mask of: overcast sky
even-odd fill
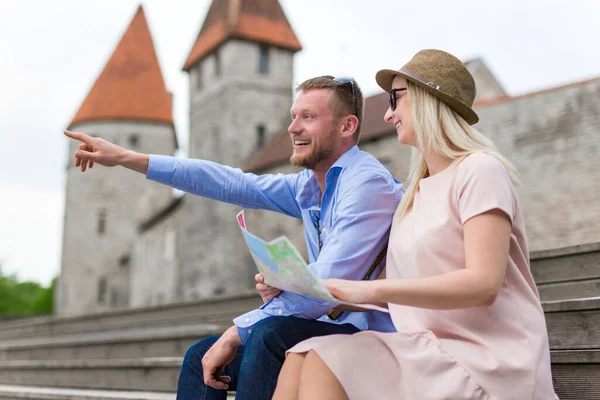
[[[0,260],[4,265],[4,272],[15,273],[21,278],[48,284],[60,269],[67,141],[62,134],[80,105],[126,29],[140,2],[135,0],[0,0]],[[493,2],[478,0],[421,0],[417,2],[393,0],[281,0],[284,10],[304,49],[295,57],[295,83],[320,74],[353,75],[367,94],[379,93],[373,75],[381,68],[398,69],[421,48],[441,48],[465,60],[480,56],[509,93],[515,95],[600,76],[600,0],[506,0]],[[188,106],[187,75],[181,70],[210,5],[210,0],[142,0],[168,89],[175,94],[175,123],[184,154],[188,133]]]

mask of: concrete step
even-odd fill
[[[36,400],[113,400],[117,399],[122,400],[175,400],[175,392],[168,393],[141,391],[92,390],[73,389],[63,388],[41,387],[9,385],[0,385],[0,400],[15,400],[19,399]]]
[[[89,332],[96,332],[143,327],[152,327],[186,325],[197,323],[224,323],[231,324],[231,319],[249,310],[259,306],[263,303],[255,292],[236,295],[220,296],[191,302],[179,303],[163,306],[114,311],[75,317],[46,317],[0,322],[0,339],[51,336]]]
[[[545,251],[530,252],[531,269],[542,300],[548,301],[594,297],[600,296],[600,242]]]
[[[555,390],[561,400],[600,399],[600,297],[595,298],[543,302],[551,350],[552,372]]]
[[[77,334],[35,339],[31,338],[15,340],[7,340],[0,343],[0,360],[4,361],[19,360],[44,360],[130,358],[157,357],[169,356],[182,357],[189,346],[210,335],[219,335],[232,324],[227,325],[199,324],[194,325],[125,330],[106,332]]]
[[[561,400],[567,400],[600,399],[600,349],[594,349],[592,350],[555,350],[551,352],[552,360],[552,371],[554,387],[557,394]]]
[[[175,400],[176,396],[173,392],[125,391],[111,390],[94,390],[63,388],[5,385],[0,385],[0,400],[118,400]],[[234,400],[235,395],[233,393],[228,396],[227,400]]]
[[[554,350],[600,349],[600,297],[595,298],[566,300],[547,302],[542,303],[544,311],[549,338],[550,348]]]
[[[162,306],[121,310],[74,317],[40,317],[0,322],[0,341],[11,339],[16,339],[57,336],[89,332],[100,332],[138,328],[200,324],[230,325],[233,318],[262,305],[262,301],[256,292],[218,296],[191,302],[185,302]]]
[[[155,358],[143,358],[129,359],[125,358],[111,359],[67,360],[36,360],[0,361],[0,384],[24,385],[22,386],[34,385],[69,388],[102,389],[109,389],[171,392],[176,390],[178,377],[183,357],[157,357]]]

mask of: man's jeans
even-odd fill
[[[338,325],[314,320],[301,319],[294,317],[271,317],[261,321],[254,326],[245,346],[238,348],[238,354],[234,361],[225,368],[224,374],[232,378],[229,389],[236,392],[236,398],[240,400],[258,400],[271,399],[274,393],[279,373],[285,359],[285,352],[298,343],[308,338],[333,334],[352,334],[360,331],[351,324]],[[226,400],[226,391],[207,387],[204,382],[201,360],[212,344],[218,340],[218,336],[214,336],[202,340],[189,348],[185,355],[178,382],[177,400]]]

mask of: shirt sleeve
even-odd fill
[[[515,212],[515,195],[512,183],[505,167],[498,159],[490,155],[481,153],[476,153],[467,157],[459,164],[456,179],[456,186],[460,219],[463,226],[469,219],[494,209],[499,209],[507,215],[512,224]]]
[[[331,224],[325,222],[322,226],[323,247],[316,262],[312,263],[307,267],[320,279],[333,278],[356,280],[362,279],[377,256],[387,242],[392,219],[396,206],[395,187],[383,176],[374,176],[349,179],[353,183],[344,188],[342,184],[337,195],[338,200],[334,208]],[[291,315],[301,318],[318,319],[338,304],[311,298],[288,292],[283,292],[277,297],[263,305],[260,309],[251,311],[234,320],[241,340],[244,344],[254,325],[263,319],[272,316],[287,316]]]
[[[245,173],[240,169],[226,166],[206,160],[184,159],[160,155],[150,155],[147,179],[162,183],[183,191],[247,208],[264,209],[279,212],[292,217],[301,218],[301,211],[295,197],[298,185],[299,174],[270,174],[258,175],[250,173]]]

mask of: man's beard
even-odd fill
[[[321,163],[328,160],[334,152],[335,142],[336,139],[334,129],[332,128],[326,137],[321,139],[319,142],[316,142],[316,147],[306,155],[298,156],[294,154],[290,157],[290,163],[296,167],[301,167],[313,170]],[[311,142],[312,146],[315,142]]]

